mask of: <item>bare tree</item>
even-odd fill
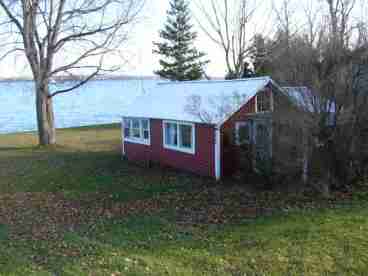
[[[116,70],[115,66],[105,66],[104,59],[111,56],[127,38],[127,26],[135,19],[143,4],[143,0],[0,0],[1,13],[0,22],[1,29],[0,38],[4,42],[0,44],[4,52],[2,58],[19,51],[23,52],[29,64],[35,84],[37,117],[39,138],[40,145],[50,145],[56,142],[53,106],[52,101],[54,96],[71,91],[81,86],[102,72]],[[76,72],[84,72],[84,77],[69,87],[53,91],[49,87],[49,81],[58,76],[74,74]]]
[[[247,58],[250,56],[252,48],[252,40],[254,35],[252,21],[260,0],[210,0],[210,7],[207,7],[202,0],[196,0],[195,2],[199,10],[202,14],[203,19],[201,20],[197,17],[197,22],[201,28],[214,43],[221,47],[224,52],[228,78],[240,78],[246,69],[247,63]]]
[[[313,107],[313,112],[304,112],[303,120],[294,122],[295,126],[303,128],[305,139],[308,143],[299,149],[305,153],[311,154],[313,151],[318,157],[314,159],[323,162],[311,162],[319,165],[319,183],[318,184],[327,195],[331,185],[339,186],[347,184],[349,170],[355,166],[348,164],[354,161],[357,150],[358,137],[361,137],[362,123],[366,115],[363,111],[367,109],[366,94],[362,85],[357,89],[357,83],[361,83],[364,78],[368,79],[368,75],[364,69],[368,66],[366,58],[368,47],[366,33],[366,22],[356,19],[354,12],[356,5],[356,0],[326,0],[321,2],[319,6],[305,8],[306,22],[294,31],[290,33],[290,28],[284,28],[285,24],[278,24],[278,34],[270,50],[271,70],[279,81],[293,85],[308,87],[313,93],[305,95]],[[282,15],[288,16],[288,12],[278,12]],[[311,159],[304,154],[304,160]],[[282,21],[290,23],[290,18]]]

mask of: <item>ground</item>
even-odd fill
[[[120,132],[118,125],[58,130],[58,146],[46,149],[36,147],[36,137],[33,133],[0,135],[0,275],[366,275],[368,268],[368,213],[367,192],[333,194],[331,199],[321,199],[304,195],[288,195],[277,193],[250,193],[247,184],[216,183],[211,179],[194,176],[165,168],[154,167],[150,169],[122,160],[119,152]]]

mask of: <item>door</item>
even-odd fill
[[[256,161],[263,160],[261,161],[269,160],[271,157],[271,150],[272,145],[271,132],[271,126],[269,122],[265,121],[257,121],[254,125],[254,133],[255,131],[254,137],[256,156]]]

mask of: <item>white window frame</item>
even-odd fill
[[[181,121],[163,120],[162,126],[163,132],[163,148],[178,151],[195,155],[196,143],[196,131],[195,124]],[[180,125],[191,126],[192,128],[192,147],[190,148],[180,147],[181,141],[181,134]],[[177,126],[177,137],[178,145],[176,146],[166,144],[166,124],[176,124]]]
[[[270,106],[269,110],[260,111],[258,108],[258,98],[260,95],[260,93],[264,93],[267,91],[263,90],[259,91],[256,95],[255,100],[255,113],[263,113],[272,112],[274,110],[273,107],[273,92],[271,88],[270,94],[269,98],[270,96],[269,103],[270,101]]]
[[[124,141],[132,143],[147,145],[150,145],[151,143],[151,134],[150,123],[150,119],[146,118],[138,118],[130,117],[126,117],[124,118],[123,119],[123,128],[122,132]],[[140,136],[142,138],[137,138],[132,136],[132,128],[133,120],[138,120],[139,122]],[[144,134],[143,125],[142,121],[147,121],[148,133],[148,139],[144,139]],[[129,131],[129,137],[125,137],[125,121],[128,120],[129,120],[130,124]]]
[[[253,140],[252,138],[253,133],[253,129],[252,128],[253,124],[249,121],[240,121],[235,123],[235,132],[236,130],[235,137],[235,144],[239,146],[243,144],[241,142],[240,144],[239,135],[239,131],[240,127],[244,126],[248,126],[249,128],[249,142],[247,143],[251,144]]]

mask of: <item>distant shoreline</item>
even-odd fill
[[[97,80],[160,80],[160,78],[155,76],[130,76],[124,75],[118,76],[114,76],[108,75],[110,76],[102,76],[94,78],[90,81]],[[81,80],[85,78],[85,76],[77,76],[75,77],[61,77],[51,79],[54,81],[76,81]],[[15,78],[0,78],[0,82],[19,81],[33,81],[33,79],[32,78],[24,77],[19,77]]]
[[[149,80],[166,81],[157,76],[137,76],[121,75],[117,76],[111,75],[107,75],[105,76],[101,76],[91,79],[91,81],[108,80],[122,80],[120,81],[129,80]],[[57,81],[78,81],[83,79],[87,77],[85,76],[77,76],[73,77],[65,76],[60,76],[62,77],[54,78],[50,82]],[[1,78],[0,76],[0,82],[4,82],[23,81],[33,81],[33,79],[31,78],[26,77],[8,78]],[[215,80],[221,80],[224,78],[220,77],[210,77],[210,79]]]

